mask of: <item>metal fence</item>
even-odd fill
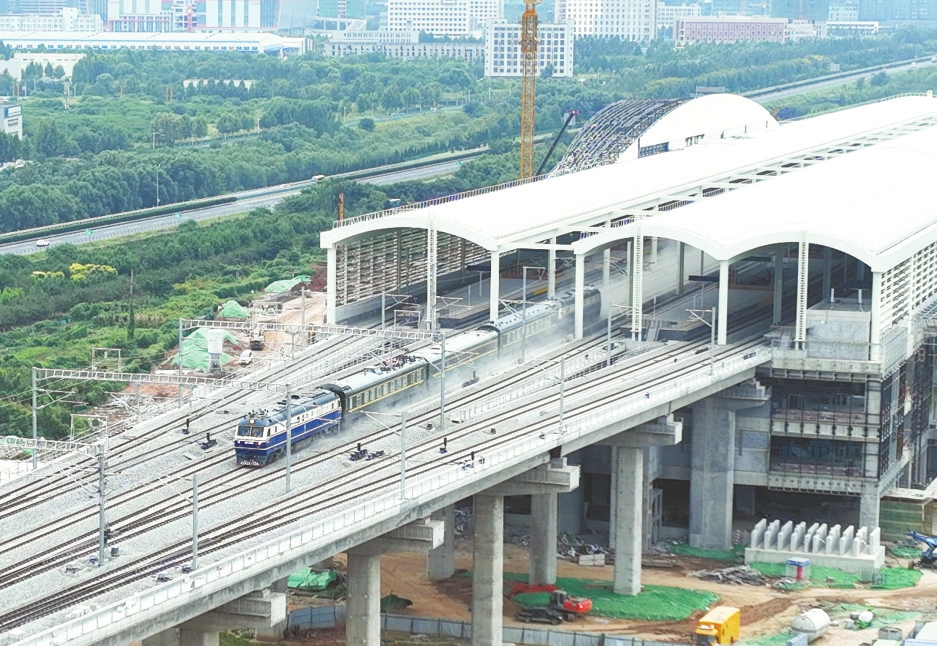
[[[617,636],[600,633],[589,633],[528,626],[521,627],[505,626],[501,635],[505,643],[523,644],[529,646],[675,646],[671,643],[644,640],[629,636]],[[471,622],[447,619],[381,614],[381,630],[417,635],[428,635],[471,640],[472,632]],[[329,606],[304,608],[290,613],[289,626],[303,629],[321,629],[344,625],[346,617],[344,604]]]

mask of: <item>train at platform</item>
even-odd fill
[[[445,341],[445,360],[441,344],[434,344],[411,353],[390,358],[345,377],[319,385],[310,395],[292,395],[288,411],[285,400],[278,402],[276,409],[253,411],[240,420],[235,432],[235,453],[239,464],[246,466],[262,466],[285,453],[288,421],[292,423],[291,439],[294,446],[315,436],[338,428],[347,415],[430,383],[441,375],[444,359],[446,371],[500,356],[538,338],[570,326],[574,318],[575,294],[569,291],[556,298],[529,304],[523,309],[468,331],[455,333]],[[586,286],[583,295],[584,321],[598,321],[601,308],[601,294],[596,287]]]

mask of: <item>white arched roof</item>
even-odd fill
[[[617,163],[628,162],[638,157],[637,149],[666,143],[671,151],[685,148],[687,138],[696,138],[695,144],[704,143],[708,140],[747,134],[760,130],[776,128],[779,124],[773,116],[761,105],[750,99],[735,94],[712,94],[687,101],[663,116],[646,130],[639,140],[620,156]]]
[[[427,228],[434,222],[437,230],[465,238],[489,250],[507,251],[574,229],[598,224],[621,210],[640,208],[642,204],[701,185],[712,180],[751,172],[752,168],[772,163],[780,164],[798,155],[859,139],[872,132],[937,117],[937,101],[933,97],[909,96],[784,124],[780,127],[748,135],[715,140],[709,143],[620,164],[613,164],[408,211],[390,211],[349,219],[320,236],[322,247],[329,248],[360,236],[397,228]],[[742,194],[778,183],[814,170],[803,169],[734,192]],[[725,196],[671,212],[674,217],[687,210],[704,208],[706,203],[730,198]],[[614,233],[595,236],[579,243],[594,246],[595,240]],[[869,184],[843,188],[847,193],[856,189],[869,190]],[[858,151],[844,156],[848,159],[866,152]],[[836,160],[827,160],[814,166],[823,167]]]
[[[640,224],[642,235],[677,239],[701,249],[718,260],[730,260],[767,245],[805,240],[846,252],[869,265],[873,271],[886,271],[911,257],[913,253],[937,240],[937,207],[933,195],[933,183],[937,173],[937,126],[926,129],[792,173],[642,220]],[[573,244],[577,254],[609,245],[615,240],[633,236],[638,224],[634,223]]]

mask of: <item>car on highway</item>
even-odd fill
[[[526,623],[536,622],[541,623],[549,623],[553,625],[559,625],[563,620],[562,614],[558,611],[546,606],[537,607],[523,608],[515,615],[515,618]]]
[[[37,247],[44,248],[49,246],[50,244],[49,240],[43,239],[38,239],[35,244]]]

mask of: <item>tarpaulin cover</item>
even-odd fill
[[[276,294],[285,292],[290,290],[292,287],[301,282],[307,282],[311,279],[309,275],[299,275],[291,278],[277,281],[275,281],[265,288],[265,292],[271,294]]]

